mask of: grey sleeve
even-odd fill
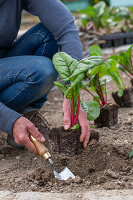
[[[75,26],[74,22],[74,18],[69,11],[60,0],[29,0],[26,6],[25,5],[25,10],[26,10],[32,14],[38,16],[44,25],[53,35],[55,40],[56,40],[59,47],[59,51],[65,52],[67,53],[74,58],[78,60],[82,59],[82,46],[79,37],[79,31],[77,27]]]
[[[13,134],[12,131],[13,126],[15,121],[20,117],[23,115],[19,113],[18,113],[15,111],[11,109],[6,106],[1,102],[0,103],[0,130],[4,131],[11,135]]]

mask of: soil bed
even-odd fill
[[[65,156],[61,154],[57,153],[52,153],[52,158],[55,164],[55,169],[59,172],[67,166],[74,174],[76,176],[76,180],[60,181],[54,178],[49,163],[29,152],[27,149],[21,150],[8,146],[6,142],[6,136],[4,133],[0,135],[0,169],[1,173],[0,180],[0,190],[23,191],[35,191],[70,192],[84,192],[87,188],[91,190],[100,189],[128,189],[133,188],[133,159],[129,159],[128,156],[133,146],[133,108],[120,108],[119,113],[118,124],[110,127],[110,129],[106,127],[97,129],[91,129],[94,130],[99,131],[99,141],[92,139],[89,143],[88,147],[81,154],[70,156]],[[53,127],[57,127],[60,126],[59,121],[62,121],[62,94],[58,91],[54,91],[49,95],[49,99],[46,105],[42,110],[42,112],[48,121],[52,123]],[[81,94],[84,99],[88,99],[88,95],[86,96]],[[55,97],[55,93],[57,97],[59,98]],[[93,126],[95,125],[91,123]]]
[[[96,141],[92,139],[87,148],[81,155],[77,155],[70,157],[66,156],[62,156],[58,154],[53,155],[53,158],[55,165],[56,170],[59,172],[66,166],[77,176],[75,180],[70,179],[66,181],[60,181],[54,178],[53,174],[49,165],[50,164],[45,162],[39,158],[35,159],[32,154],[31,154],[25,150],[21,150],[21,156],[19,160],[18,156],[18,150],[11,148],[4,148],[1,152],[6,160],[8,159],[11,163],[15,155],[16,157],[16,162],[6,170],[2,169],[1,185],[1,189],[7,189],[15,191],[50,191],[67,192],[84,189],[91,188],[101,187],[105,189],[112,189],[133,188],[132,182],[133,180],[133,172],[132,168],[133,164],[133,160],[129,159],[128,156],[130,148],[126,148],[122,146],[117,147],[113,145],[106,145]],[[6,173],[8,178],[4,179],[3,176],[3,170],[5,174]]]
[[[133,189],[133,159],[129,160],[128,155],[133,147],[133,108],[119,108],[118,113],[118,124],[110,127],[110,129],[106,127],[94,129],[99,131],[99,141],[92,139],[89,144],[86,150],[83,150],[82,154],[71,156],[65,156],[59,153],[52,153],[52,158],[55,164],[55,169],[59,172],[67,166],[76,176],[76,180],[59,181],[53,177],[53,175],[49,163],[44,161],[42,158],[38,157],[27,150],[28,149],[21,150],[11,147],[6,143],[6,139],[7,135],[4,133],[0,134],[0,173],[1,171],[0,180],[0,190],[7,190],[19,192],[26,191],[31,191],[72,192],[81,192],[86,191],[86,189],[94,190],[101,189]],[[51,92],[48,97],[48,99],[41,111],[41,112],[54,129],[63,125],[63,118],[62,107],[63,97],[60,91],[56,90]],[[88,101],[88,94],[81,92],[81,101]],[[112,83],[106,87],[110,87],[114,92],[117,88]],[[130,86],[130,80],[125,77],[126,88]],[[113,102],[112,96],[108,94],[108,103]],[[94,127],[95,126],[93,122],[89,124]]]

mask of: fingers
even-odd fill
[[[45,138],[43,136],[34,125],[34,124],[31,123],[28,127],[27,130],[32,136],[33,134],[33,138],[34,137],[41,142],[44,142],[45,140]]]
[[[87,115],[81,106],[80,105],[79,118],[78,116],[80,127],[81,125],[81,131],[80,142],[83,142],[83,147],[86,148],[89,141],[90,135],[90,129],[89,124],[87,119]]]
[[[71,107],[69,99],[66,99],[65,95],[64,98],[63,106],[64,118],[64,129],[67,130],[70,128],[71,122]]]
[[[36,154],[38,154],[36,149],[35,147],[30,140],[29,135],[30,134],[34,136],[32,137],[34,137],[41,142],[44,142],[45,140],[45,139],[42,135],[34,125],[34,124],[24,117],[21,117],[17,119],[14,124],[13,129],[13,136],[17,144],[20,144],[25,146],[31,151]]]
[[[25,140],[23,141],[23,145],[29,149],[29,150],[37,155],[38,155],[38,153],[35,147],[31,141],[30,140],[28,134],[27,137],[25,135]]]

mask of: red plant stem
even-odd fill
[[[74,89],[72,92],[72,110],[71,123],[71,127],[73,127],[74,119]]]
[[[106,102],[104,98],[103,92],[101,86],[99,78],[99,72],[98,75],[98,82],[101,95],[101,96],[103,100],[104,106],[106,103]]]
[[[74,124],[75,125],[77,121],[79,115],[80,103],[80,95],[79,93],[78,100],[78,104],[77,111],[74,121],[73,125]]]
[[[119,63],[125,70],[127,70],[130,75],[133,76],[133,73],[125,66]]]
[[[102,104],[101,103],[102,107],[104,106],[104,102],[102,98],[100,93],[99,93],[98,89],[94,88],[96,89],[96,93],[97,93],[100,99]]]
[[[101,105],[100,103],[96,97],[86,88],[84,90],[88,92],[90,94],[91,94],[92,97],[97,101],[100,106],[101,107],[102,107],[102,103]]]
[[[105,83],[105,93],[106,103],[107,105],[107,97],[106,84],[106,80]]]

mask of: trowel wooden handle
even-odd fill
[[[44,143],[42,143],[35,138],[30,134],[29,137],[32,143],[33,143],[37,150],[39,155],[42,156],[44,156],[44,154],[48,153],[48,149],[42,144]]]

